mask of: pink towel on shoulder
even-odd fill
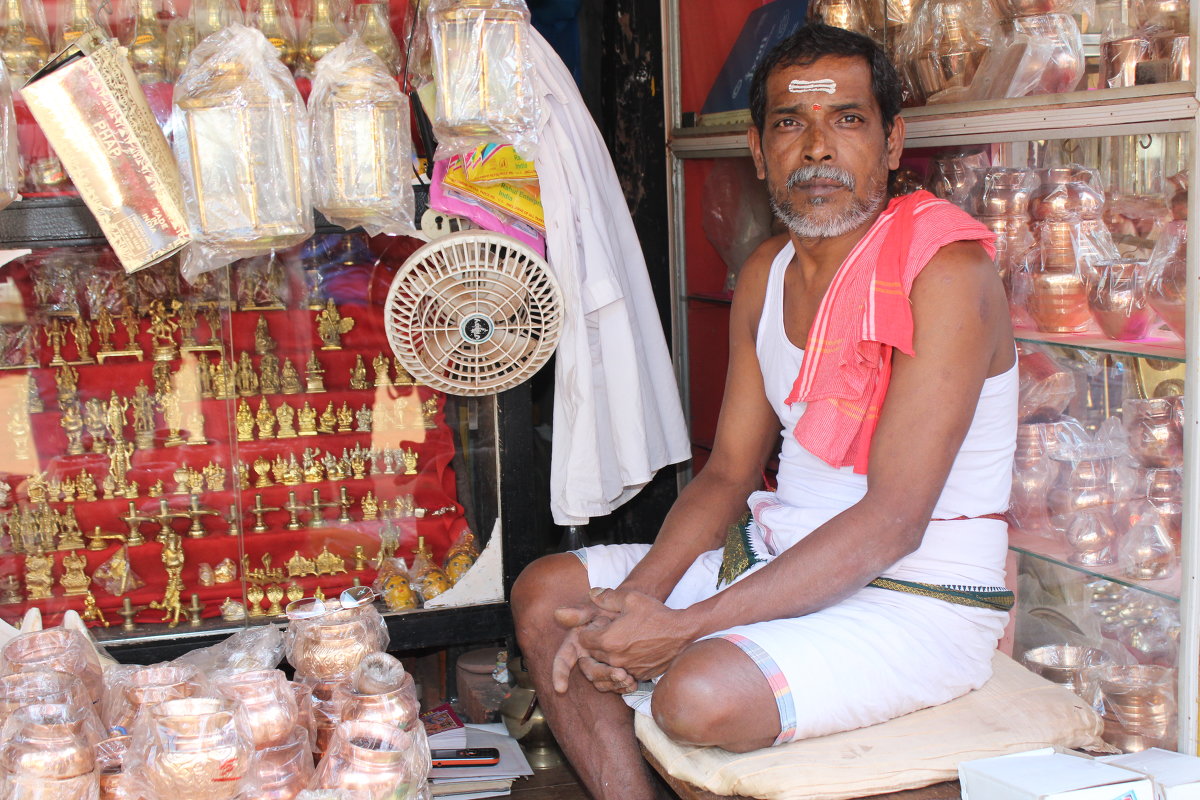
[[[893,348],[912,356],[913,321],[909,296],[914,279],[940,248],[955,241],[979,241],[994,259],[994,233],[960,209],[922,190],[894,199],[840,267],[821,302],[808,337],[803,363],[786,403],[801,401],[809,403],[792,433],[802,446],[835,468],[853,465],[855,473],[867,473],[870,444],[889,383]]]

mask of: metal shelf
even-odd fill
[[[1184,343],[1177,336],[1166,330],[1159,332],[1154,336],[1132,341],[1115,341],[1097,333],[1065,334],[1045,333],[1028,329],[1015,329],[1014,334],[1016,341],[1057,346],[1123,356],[1149,358],[1183,364],[1186,360]]]

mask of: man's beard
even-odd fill
[[[835,238],[847,234],[868,222],[883,205],[886,199],[886,184],[877,185],[864,200],[853,195],[856,184],[854,176],[846,170],[830,165],[810,165],[796,170],[789,176],[782,199],[777,198],[774,192],[770,192],[770,205],[775,215],[796,236],[803,239]],[[790,199],[790,192],[799,184],[814,180],[831,180],[842,184],[851,195],[850,206],[843,215],[830,219],[822,219],[814,215],[802,215],[794,209]],[[812,201],[813,205],[821,205],[827,202],[827,198],[815,197]]]

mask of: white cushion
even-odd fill
[[[1100,717],[1073,693],[1034,674],[999,652],[993,659],[993,676],[982,688],[942,705],[915,712],[878,725],[736,755],[718,748],[681,745],[669,739],[647,715],[635,714],[637,738],[670,775],[718,795],[738,795],[765,800],[839,800],[915,788],[955,778],[959,761],[1011,753],[1049,745],[1104,750],[1108,749],[1099,737],[1103,727]]]

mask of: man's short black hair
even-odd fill
[[[819,23],[810,23],[800,28],[773,48],[758,64],[752,79],[750,98],[750,108],[752,119],[760,134],[764,131],[766,111],[766,84],[769,76],[776,68],[795,65],[808,66],[825,57],[862,57],[872,72],[872,90],[881,111],[885,133],[890,133],[896,116],[900,113],[902,100],[900,79],[894,66],[880,45],[868,37],[857,33]]]

